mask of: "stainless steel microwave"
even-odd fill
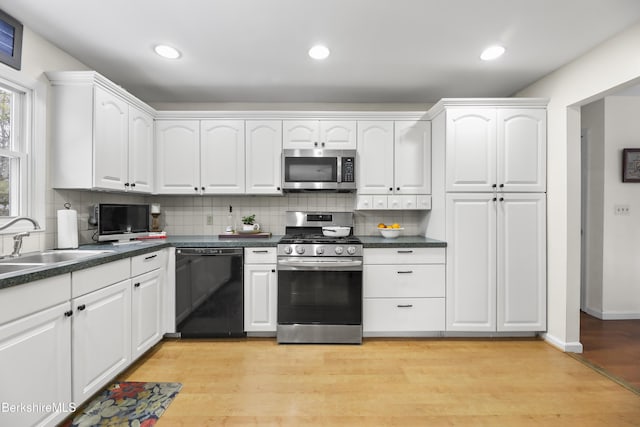
[[[356,150],[295,149],[284,149],[283,153],[282,172],[282,183],[284,191],[309,191],[320,190],[344,192],[351,192],[356,190],[356,182],[355,178],[356,168]]]

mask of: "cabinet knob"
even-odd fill
[[[323,148],[325,146],[325,142],[322,142],[321,145]]]
[[[389,191],[393,191],[393,188],[391,187],[389,187]]]
[[[502,197],[498,200],[502,202],[504,201],[504,198]]]
[[[129,184],[132,186],[130,187],[134,187],[137,185],[134,183]]]
[[[316,146],[318,146],[318,142],[316,142],[318,141],[314,142],[314,146],[318,147]]]
[[[504,188],[504,184],[500,184],[499,188],[500,186],[500,188]]]
[[[82,311],[86,309],[86,305],[84,304],[80,305],[77,308],[78,311]]]
[[[138,282],[134,284],[134,288],[139,288],[141,284],[142,283]]]
[[[65,317],[71,317],[73,315],[73,311],[69,310],[70,311],[66,311],[64,314]]]
[[[398,187],[397,186],[396,191],[400,191],[400,187]]]
[[[494,201],[492,202],[496,202],[497,200],[497,199],[495,196],[492,200]]]
[[[277,187],[277,191],[280,191],[281,189],[281,187]]]
[[[201,189],[204,193],[205,190],[205,187],[203,186],[202,185]]]
[[[495,184],[496,183],[492,184],[492,188],[496,188],[498,186]]]
[[[271,272],[274,273],[277,271],[274,269],[272,269]]]
[[[124,184],[125,187],[129,187],[131,185],[127,182],[125,183]]]
[[[198,191],[198,187],[194,187],[194,190],[197,191]]]

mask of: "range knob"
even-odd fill
[[[339,255],[341,255],[343,252],[343,247],[339,246],[335,247],[335,253]]]
[[[355,254],[356,250],[357,249],[353,246],[349,246],[347,249],[347,253],[351,255]]]
[[[315,252],[317,255],[321,255],[324,254],[324,247],[320,246],[316,248]]]
[[[305,250],[306,249],[302,246],[297,246],[296,249],[297,254],[304,254]]]
[[[284,248],[284,252],[287,254],[291,254],[293,251],[292,247],[291,246],[287,246]]]

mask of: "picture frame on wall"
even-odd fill
[[[628,149],[623,149],[622,172],[622,182],[640,183],[640,148],[630,148]]]
[[[14,18],[0,9],[0,62],[18,70],[21,70],[21,60],[23,33],[23,25]]]

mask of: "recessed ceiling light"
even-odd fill
[[[329,56],[330,52],[328,48],[322,45],[316,45],[311,48],[308,53],[310,57],[317,60],[321,60],[325,59]]]
[[[156,45],[154,49],[157,54],[165,58],[170,59],[176,59],[180,57],[181,55],[179,51],[171,46],[165,45],[159,44],[161,45]]]
[[[504,47],[499,45],[495,45],[487,48],[483,51],[480,57],[483,60],[488,61],[496,59],[503,55],[505,51]]]

